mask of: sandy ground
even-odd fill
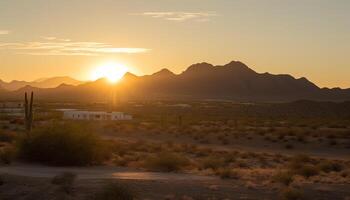
[[[180,144],[195,144],[199,147],[208,147],[214,150],[226,150],[230,151],[234,150],[243,151],[253,152],[268,153],[276,154],[277,153],[285,155],[290,156],[301,154],[305,154],[312,157],[321,158],[333,159],[348,160],[350,159],[350,149],[342,148],[337,148],[333,147],[331,148],[327,148],[315,146],[311,146],[308,144],[294,144],[296,147],[292,149],[285,149],[283,145],[274,143],[267,142],[263,140],[256,139],[252,140],[240,139],[233,143],[228,145],[212,144],[199,144],[189,140],[178,138],[174,138],[168,135],[165,140],[165,138],[144,135],[138,134],[136,138],[135,135],[128,135],[106,136],[103,137],[107,139],[118,140],[135,141],[135,138],[148,142],[163,143],[170,140],[175,143]]]
[[[140,178],[143,172],[125,177],[114,176],[114,181],[129,188],[138,199],[146,200],[189,200],[193,199],[204,200],[222,200],[220,199],[231,200],[241,199],[250,200],[277,200],[281,199],[280,192],[282,188],[275,188],[267,186],[256,186],[242,183],[238,180],[223,180],[215,178],[195,178],[186,174],[176,174],[182,178],[176,178],[172,175],[166,175],[161,179],[157,176]],[[36,178],[1,174],[5,183],[0,186],[0,200],[6,200],[18,199],[21,200],[60,200],[64,199],[85,200],[90,200],[93,195],[101,189],[103,185],[111,181],[104,178],[105,174],[109,174],[112,169],[101,169],[97,168],[85,169],[70,169],[78,171],[78,177],[73,186],[71,194],[63,194],[59,187],[51,183],[51,178]],[[305,199],[328,200],[346,200],[350,195],[350,185],[306,184],[302,186]],[[61,170],[53,169],[47,169],[36,166],[18,166],[14,169],[20,170],[37,169],[44,170],[45,174],[40,176],[53,175]],[[101,179],[96,179],[99,173],[103,174]],[[122,174],[127,172],[121,171]]]
[[[77,179],[115,179],[138,180],[151,180],[181,180],[206,181],[217,180],[217,177],[205,176],[199,176],[187,174],[175,173],[166,173],[152,172],[138,171],[133,169],[127,168],[107,166],[80,167],[52,167],[40,165],[17,163],[14,164],[0,167],[0,174],[5,174],[37,178],[51,178],[55,176],[64,172],[71,172],[77,175]]]

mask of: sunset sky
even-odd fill
[[[0,80],[33,80],[46,77],[67,75],[82,80],[92,79],[91,72],[108,62],[116,62],[128,67],[130,71],[138,75],[151,74],[163,68],[167,68],[176,73],[180,73],[193,63],[208,62],[217,65],[224,64],[236,59],[245,63],[257,72],[264,72],[290,74],[296,77],[306,77],[320,86],[350,88],[350,0],[306,0],[302,1],[288,0],[123,0],[0,0]]]

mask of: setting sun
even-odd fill
[[[101,78],[107,78],[110,82],[114,83],[120,80],[128,70],[128,68],[124,65],[119,63],[113,62],[109,62],[97,67],[92,73],[92,79],[95,80]]]

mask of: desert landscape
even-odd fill
[[[33,198],[52,199],[58,198],[79,199],[94,198],[96,194],[107,195],[130,195],[125,198],[150,199],[276,199],[342,199],[350,195],[348,191],[350,178],[349,164],[349,119],[350,103],[323,103],[308,101],[274,104],[243,104],[231,102],[184,102],[160,101],[158,102],[129,102],[119,106],[120,110],[133,115],[134,120],[113,122],[103,121],[96,122],[63,120],[61,111],[56,111],[57,107],[66,109],[77,107],[101,110],[103,105],[83,104],[34,104],[37,110],[32,138],[24,140],[25,131],[21,121],[14,120],[9,117],[2,119],[1,140],[2,182],[1,189],[2,199],[29,199]],[[95,152],[84,152],[93,148]],[[49,192],[42,193],[43,188]],[[115,187],[116,191],[108,191]]]
[[[346,0],[234,0],[59,0],[0,0],[0,200],[350,200],[350,71],[348,55],[350,51],[350,1]]]

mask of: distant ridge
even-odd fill
[[[10,82],[7,82],[0,80],[0,87],[7,90],[14,91],[19,89],[28,85],[33,87],[42,88],[54,88],[62,84],[74,85],[78,85],[83,83],[83,82],[76,80],[67,76],[61,76],[59,77],[43,78],[30,82],[24,81],[20,81],[14,80]]]
[[[130,100],[202,100],[209,99],[228,100],[252,102],[285,102],[299,100],[338,101],[343,101],[350,100],[350,89],[343,89],[337,88],[333,89],[325,88],[320,88],[306,78],[302,77],[297,79],[290,75],[286,74],[275,75],[268,73],[258,73],[253,70],[243,63],[239,61],[233,61],[225,65],[217,66],[207,63],[198,63],[190,66],[180,74],[175,74],[167,69],[163,69],[151,75],[139,76],[129,73],[125,74],[122,80],[115,85],[111,85],[106,79],[100,79],[93,82],[84,83],[74,86],[70,84],[62,85],[59,87],[47,89],[39,88],[23,88],[15,91],[3,92],[0,95],[0,99],[17,99],[22,97],[24,91],[35,90],[40,99],[54,101],[108,101],[113,90],[117,92],[119,99]]]

